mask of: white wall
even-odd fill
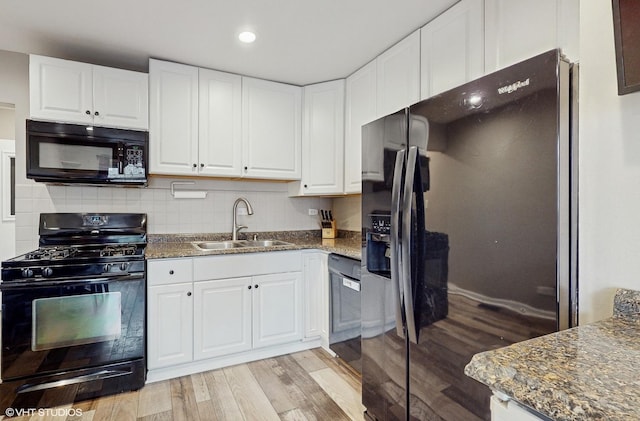
[[[612,17],[612,6],[610,1],[583,1],[580,5],[580,54],[581,62],[580,101],[580,132],[579,175],[580,213],[579,244],[580,324],[586,323],[611,316],[613,294],[618,287],[640,290],[640,91],[618,97]]]

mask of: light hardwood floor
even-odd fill
[[[71,408],[82,411],[82,416],[68,416],[65,420],[116,421],[173,421],[248,420],[363,420],[364,408],[361,404],[361,388],[360,377],[342,363],[321,349],[316,349],[296,353],[150,384],[137,391],[72,404],[58,408]],[[22,421],[61,421],[66,418],[55,414],[43,418],[37,414],[30,417],[3,418]]]

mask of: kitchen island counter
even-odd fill
[[[341,237],[334,239],[323,239],[311,232],[276,232],[264,233],[257,233],[260,239],[266,238],[279,240],[291,243],[291,245],[282,245],[263,247],[244,247],[227,249],[203,250],[195,246],[195,242],[228,240],[229,234],[207,234],[203,235],[197,234],[175,235],[150,235],[146,251],[146,259],[172,258],[204,256],[227,254],[267,252],[287,250],[316,249],[339,254],[356,259],[360,259],[362,247],[359,233],[349,232]]]
[[[476,354],[464,370],[467,375],[487,385],[494,391],[506,395],[521,404],[553,420],[640,420],[640,381],[638,377],[640,366],[640,292],[620,289],[615,296],[614,316],[608,319],[518,343],[499,349]]]

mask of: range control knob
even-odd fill
[[[46,267],[42,269],[42,276],[44,277],[48,277],[52,276],[53,272],[53,271],[50,267]]]
[[[127,264],[129,263],[124,262],[122,263],[121,263],[119,267],[121,271],[125,271],[127,270],[129,265]]]
[[[109,272],[111,268],[111,264],[105,264],[103,267],[103,272]]]
[[[33,277],[33,270],[28,268],[26,268],[21,270],[21,276],[25,278],[28,278]]]

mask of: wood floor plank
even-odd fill
[[[308,408],[311,411],[321,420],[348,420],[349,417],[312,377],[311,374],[306,372],[291,355],[285,355],[277,358],[279,363],[291,378],[292,382],[303,391],[306,398],[304,405],[299,408],[304,409]]]
[[[249,369],[247,365],[239,365],[222,369],[244,419],[254,421],[262,421],[281,420],[269,400]]]
[[[212,419],[221,420],[240,420],[244,419],[241,411],[238,406],[222,369],[203,373],[203,376],[207,384],[210,393],[212,410],[211,414]]]
[[[281,420],[286,421],[317,421],[318,419],[312,411],[306,410],[302,408],[295,408],[281,414],[280,415]]]
[[[94,411],[93,421],[112,421],[112,415],[113,407],[116,402],[118,398],[118,395],[110,395],[94,400],[92,407]]]
[[[137,417],[144,417],[172,410],[171,401],[171,392],[170,383],[167,381],[146,384],[139,392],[138,397],[138,412]]]
[[[132,391],[130,392],[126,392],[119,395],[117,400],[114,404],[112,415],[112,420],[134,420],[137,418],[138,408],[138,391]]]
[[[199,421],[200,419],[191,381],[189,376],[185,376],[179,378],[170,380],[172,411],[172,419],[178,421]]]
[[[325,391],[342,409],[352,420],[364,420],[363,414],[365,409],[360,403],[360,393],[356,390],[338,374],[330,368],[316,371],[309,373],[314,379]]]
[[[173,412],[171,411],[167,411],[163,412],[150,415],[137,418],[137,420],[135,421],[172,421],[173,419]]]
[[[276,359],[272,358],[253,362],[247,365],[267,397],[274,410],[279,414],[289,411],[298,407],[304,396],[296,386],[292,383],[291,379],[278,364]]]
[[[190,376],[195,396],[196,402],[201,402],[206,401],[211,399],[208,388],[206,382],[202,373],[198,373]]]
[[[305,351],[294,353],[290,355],[298,362],[298,364],[302,367],[308,372],[319,370],[327,367],[326,363],[316,355],[313,351],[309,350],[305,350]]]

